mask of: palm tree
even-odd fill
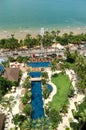
[[[51,66],[51,69],[53,72],[57,70],[57,65],[56,60],[53,60],[51,63],[50,68]]]
[[[24,82],[23,85],[23,87],[28,89],[31,88],[31,85],[29,77],[27,77]]]
[[[27,118],[22,124],[20,129],[23,130],[31,130],[32,126],[31,120],[28,116]]]
[[[26,104],[26,105],[23,110],[23,114],[24,112],[26,116],[31,116],[32,111],[32,107],[31,104]]]
[[[26,57],[23,58],[24,65],[27,63],[28,59],[27,55]]]
[[[7,108],[10,113],[11,111],[12,117],[14,117],[12,112],[12,108],[13,108],[16,102],[15,100],[14,102],[14,97],[12,96],[11,95],[8,99],[7,97],[2,99],[1,102],[1,104],[6,110]]]
[[[55,41],[56,36],[56,32],[54,30],[52,31],[51,32],[51,36],[53,41]]]
[[[57,37],[60,33],[60,30],[57,30],[56,33]]]

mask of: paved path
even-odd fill
[[[8,94],[6,95],[9,99],[10,96],[13,96],[16,102],[16,103],[12,109],[12,114],[14,115],[20,112],[19,109],[20,97],[21,97],[22,85],[24,81],[27,76],[27,72],[26,72],[24,73],[23,74],[20,82],[20,86],[18,87],[17,88],[15,93]],[[8,130],[11,128],[14,128],[15,127],[13,123],[12,122],[12,115],[10,113],[9,123],[8,121],[9,129]]]

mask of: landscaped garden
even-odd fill
[[[57,74],[56,73],[53,77],[52,75],[52,82],[56,85],[57,89],[57,92],[52,101],[51,103],[50,101],[50,104],[51,108],[55,109],[59,111],[62,109],[63,105],[67,102],[68,96],[70,85],[70,81],[69,77],[65,74],[61,73]]]

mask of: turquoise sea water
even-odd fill
[[[48,28],[55,28],[78,27],[85,27],[86,29],[86,0],[0,0],[0,29],[6,29],[4,30],[11,29],[21,29],[19,30],[26,29],[40,29],[41,27]]]

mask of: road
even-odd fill
[[[32,54],[35,54],[35,56],[41,56],[39,57],[44,56],[45,57],[50,55],[53,54],[57,54],[57,56],[60,55],[64,56],[64,54],[65,50],[61,50],[53,48],[49,48],[45,49],[44,48],[42,49],[30,49],[18,51],[11,51],[13,50],[9,51],[2,51],[0,54],[0,58],[2,58],[6,60],[8,56],[12,56],[16,58],[18,56],[26,56],[30,57],[34,55]],[[82,48],[84,49],[78,49],[77,51],[82,55],[86,56],[86,48]],[[74,52],[74,50],[71,50],[71,52]]]

